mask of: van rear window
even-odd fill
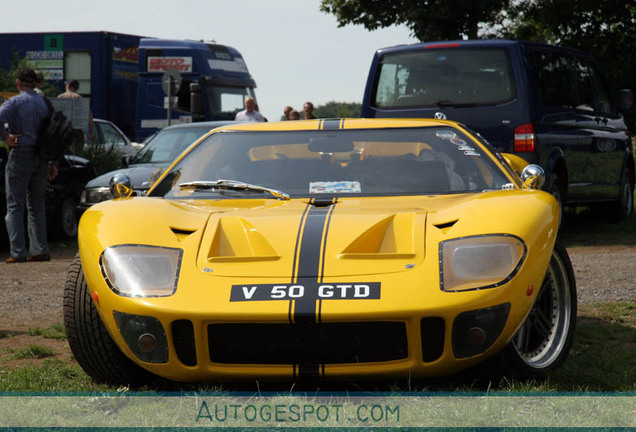
[[[514,83],[507,51],[502,49],[433,49],[386,54],[381,61],[375,85],[373,106],[381,108],[464,106],[492,105],[505,102],[514,98]]]

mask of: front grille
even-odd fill
[[[357,322],[352,323],[254,324],[208,324],[208,338],[211,361],[216,363],[239,364],[338,364],[389,361],[406,358],[408,353],[405,323],[395,322]]]
[[[192,322],[188,320],[177,320],[172,323],[172,331],[175,350],[180,361],[187,366],[196,366],[197,362],[196,353],[194,334],[194,330]]]
[[[433,362],[442,356],[444,347],[445,325],[444,319],[440,317],[428,317],[421,319],[420,325],[421,333],[422,354],[424,362]]]

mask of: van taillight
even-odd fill
[[[535,150],[536,139],[534,131],[534,127],[532,123],[529,123],[517,126],[514,131],[514,152],[534,152]]]

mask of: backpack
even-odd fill
[[[37,143],[40,148],[40,155],[42,159],[49,161],[56,161],[62,158],[73,142],[73,127],[71,121],[60,111],[54,109],[48,98],[44,97],[46,103],[49,110],[49,116],[44,120],[38,135]]]

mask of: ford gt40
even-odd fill
[[[138,382],[154,375],[177,381],[280,380],[350,380],[448,375],[498,355],[511,372],[538,377],[564,363],[572,342],[576,313],[576,286],[567,251],[556,242],[561,210],[553,196],[539,189],[546,176],[541,168],[511,154],[499,154],[484,140],[458,123],[439,120],[389,119],[321,120],[231,125],[210,132],[186,149],[153,185],[145,197],[131,197],[130,180],[120,175],[110,180],[114,199],[90,207],[81,219],[78,236],[79,252],[69,271],[65,294],[65,325],[71,349],[82,368],[96,381],[117,384]]]

